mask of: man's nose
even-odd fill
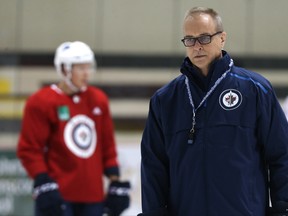
[[[203,49],[203,47],[197,39],[193,47],[195,51],[196,49],[198,51]]]

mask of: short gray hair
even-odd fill
[[[192,8],[186,12],[184,20],[188,19],[187,18],[196,14],[200,14],[202,13],[210,15],[214,21],[216,25],[216,31],[224,31],[224,30],[221,17],[220,16],[215,10],[211,8],[201,7],[194,7]]]

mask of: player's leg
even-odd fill
[[[82,204],[77,203],[79,204],[74,204],[73,209],[75,214],[73,215],[76,216],[102,216],[103,214],[103,203],[80,203]]]
[[[58,213],[60,214],[58,215],[65,216],[76,216],[73,213],[72,207],[71,203],[67,202],[65,202],[62,207],[63,207],[63,211]],[[35,216],[44,216],[51,215],[56,216],[55,213],[56,212],[50,212],[48,207],[47,211],[42,211],[35,205],[34,209],[35,213]]]
[[[84,204],[83,212],[83,216],[95,216],[97,215],[102,216],[103,212],[103,203],[93,203],[91,204]]]

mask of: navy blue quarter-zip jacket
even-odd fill
[[[195,82],[200,82],[194,77],[197,72],[187,57],[181,67],[182,74],[160,89],[151,97],[149,112],[141,144],[141,157],[142,205],[144,214],[159,209],[165,209],[173,216],[265,216],[269,203],[269,189],[272,203],[276,201],[288,201],[288,124],[271,85],[265,78],[258,74],[236,66],[229,67],[232,58],[223,50],[223,57],[215,62],[211,68],[209,81],[200,86]],[[195,115],[196,121],[192,145],[188,143],[192,122],[193,109],[191,103],[191,98],[195,108],[202,104],[196,111]],[[210,93],[206,100],[202,101],[207,93]],[[226,72],[226,76],[222,76]]]

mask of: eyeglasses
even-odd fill
[[[190,47],[195,45],[196,41],[198,41],[201,45],[205,45],[211,43],[211,41],[212,37],[218,34],[222,33],[222,31],[219,31],[211,35],[203,35],[199,37],[185,37],[182,39],[181,40],[183,43],[185,47]]]

